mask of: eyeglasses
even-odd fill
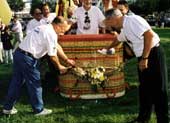
[[[86,30],[90,29],[91,25],[90,27],[90,19],[88,15],[88,12],[85,12],[85,16],[84,25],[83,29]]]

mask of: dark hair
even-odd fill
[[[15,14],[13,17],[13,19],[18,19],[18,16]]]
[[[57,24],[61,24],[65,22],[66,20],[61,16],[57,16],[57,18],[56,16],[52,22],[53,23]]]
[[[122,16],[122,14],[119,9],[112,9],[114,8],[110,9],[105,12],[105,16],[106,18],[111,17],[118,16]]]
[[[125,7],[129,7],[128,2],[125,0],[120,0],[118,3],[118,5],[124,5]]]
[[[42,10],[43,8],[43,7],[48,6],[50,8],[49,4],[47,3],[43,3],[42,6]]]

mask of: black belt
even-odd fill
[[[26,51],[25,51],[18,47],[17,50],[26,55],[35,59],[36,59],[32,54]]]
[[[160,45],[160,43],[158,43],[153,47],[152,47],[150,52],[154,50],[154,49],[159,47]],[[141,56],[142,57],[138,57],[138,61],[139,60],[143,57]]]

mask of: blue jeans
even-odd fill
[[[42,90],[40,79],[40,73],[38,69],[38,60],[26,55],[22,53],[18,50],[16,50],[13,57],[14,62],[13,63],[13,74],[12,79],[9,86],[8,92],[4,106],[4,109],[9,110],[13,107],[20,95],[21,88],[24,83],[25,83],[27,88],[30,99],[31,104],[34,112],[37,113],[41,112],[43,109]]]

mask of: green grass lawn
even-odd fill
[[[15,106],[18,110],[18,114],[12,116],[8,116],[0,115],[0,123],[125,123],[130,120],[136,117],[138,113],[138,81],[136,63],[136,59],[128,61],[125,67],[125,81],[130,83],[130,89],[126,91],[126,94],[122,97],[115,99],[92,100],[70,100],[62,97],[58,94],[56,94],[46,91],[45,90],[43,94],[44,99],[45,107],[53,109],[53,114],[43,117],[36,117],[32,114],[32,110],[28,100],[28,98],[25,87],[23,87],[21,97]],[[0,110],[2,110],[2,107],[7,90],[12,71],[11,68],[13,66],[1,64],[0,67]],[[161,36],[161,43],[164,48],[166,52],[167,57],[168,71],[170,71],[170,28],[165,29],[153,29]],[[151,123],[156,123],[154,112],[151,119]],[[170,76],[170,74],[167,75]]]

